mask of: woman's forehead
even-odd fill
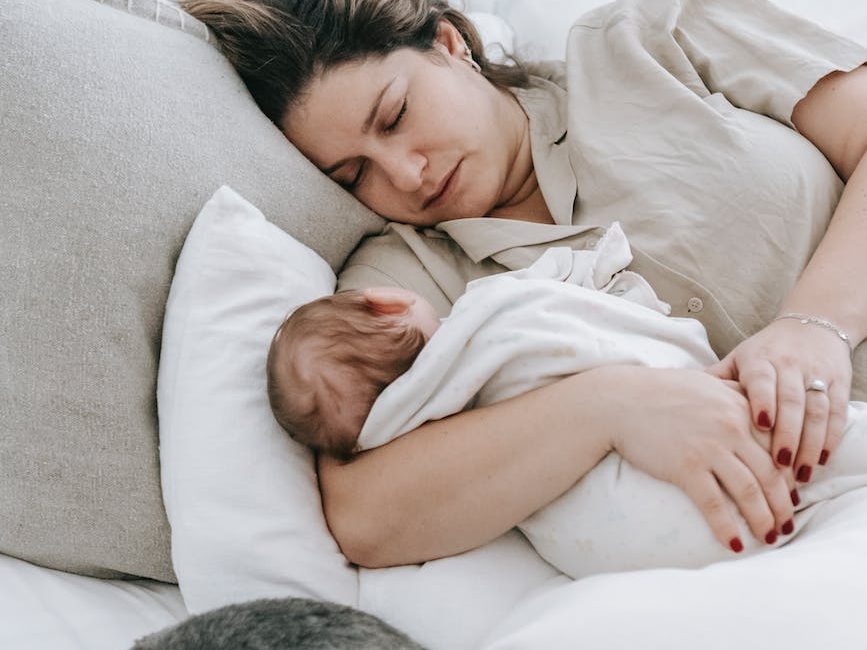
[[[282,123],[282,131],[294,145],[321,169],[332,166],[338,158],[350,154],[352,149],[364,135],[366,125],[378,101],[391,94],[392,85],[398,82],[405,66],[402,62],[378,57],[359,62],[352,62],[333,67],[312,80],[300,100],[290,108]]]
[[[408,50],[398,50],[384,57],[370,57],[362,61],[347,62],[329,68],[314,77],[297,104],[291,108],[284,121],[284,130],[290,136],[317,124],[341,127],[346,122],[354,122],[358,132],[364,126],[371,110],[384,95],[390,84],[409,74],[418,57]]]

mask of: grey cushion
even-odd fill
[[[0,552],[46,566],[100,577],[141,576],[174,582],[169,553],[169,533],[160,495],[155,387],[163,311],[174,267],[183,239],[203,202],[222,184],[228,184],[265,212],[271,220],[320,253],[336,269],[363,235],[381,229],[382,221],[325,178],[292,148],[255,106],[236,74],[210,41],[205,27],[168,3],[151,0],[0,0],[0,401]]]

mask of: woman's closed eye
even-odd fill
[[[407,100],[408,99],[404,98],[402,105],[396,117],[392,122],[392,123],[385,127],[384,132],[389,133],[393,132],[397,127],[401,121],[405,114],[407,109]]]
[[[341,185],[352,193],[359,185],[363,179],[364,174],[367,164],[367,159],[360,163],[353,179],[349,182],[337,180]],[[396,130],[406,113],[408,100],[404,97],[400,110],[394,119],[386,126],[382,129],[383,133],[388,134],[392,133]]]

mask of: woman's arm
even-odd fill
[[[347,463],[321,457],[319,467],[324,508],[329,525],[347,558],[361,565],[373,567],[413,563],[465,551],[497,537],[541,506],[559,496],[611,450],[607,426],[587,407],[602,396],[591,371],[492,406],[468,411],[424,425],[386,445],[364,452]],[[583,421],[576,416],[585,413]]]
[[[792,122],[827,158],[847,184],[824,238],[779,312],[812,315],[829,321],[848,334],[852,347],[867,338],[867,176],[867,69],[863,66],[847,73],[833,73],[819,81],[793,111]],[[851,364],[849,348],[833,331],[787,319],[774,322],[736,348],[714,372],[720,376],[740,380],[748,394],[755,422],[765,429],[774,428],[772,453],[781,465],[792,465],[799,480],[808,480],[815,463],[824,464],[842,436],[851,386]],[[815,378],[828,383],[828,394],[804,389]]]
[[[365,452],[348,463],[322,458],[318,466],[323,505],[332,532],[349,560],[364,566],[377,567],[420,562],[468,550],[493,539],[566,491],[613,448],[648,473],[682,487],[700,508],[722,544],[729,546],[740,530],[720,484],[732,497],[760,540],[792,518],[792,502],[784,479],[752,435],[747,400],[718,379],[701,372],[612,366],[586,372],[497,404],[426,424],[381,447]]]

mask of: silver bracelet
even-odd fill
[[[840,328],[828,320],[807,314],[795,313],[788,313],[780,315],[774,321],[786,319],[797,319],[801,324],[810,325],[815,325],[829,330],[835,333],[847,346],[851,354],[854,352],[848,335]]]

